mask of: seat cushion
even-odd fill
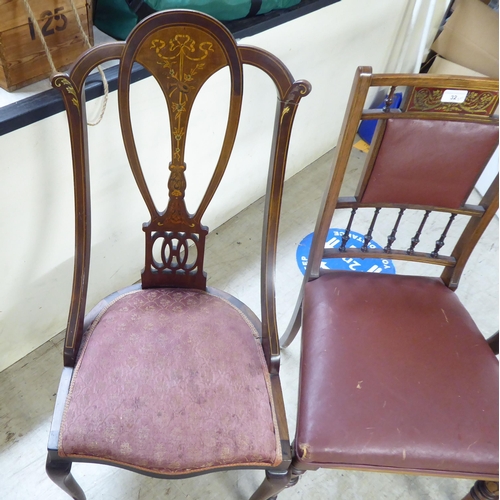
[[[450,475],[456,477],[496,478],[498,473],[498,361],[458,297],[437,278],[346,272],[340,271],[325,275],[306,284],[303,311],[302,348],[299,403],[295,450],[298,458],[305,468],[324,467],[350,468]]]
[[[160,474],[186,474],[230,465],[251,466],[275,466],[281,462],[280,442],[270,390],[270,380],[262,349],[255,328],[242,312],[226,300],[202,291],[171,289],[138,290],[120,297],[98,316],[91,327],[74,372],[64,414],[59,441],[59,456],[97,459]]]

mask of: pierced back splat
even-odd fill
[[[146,239],[146,256],[142,279],[143,288],[170,286],[205,289],[206,276],[203,270],[205,239],[208,229],[201,224],[201,219],[218,186],[227,165],[236,135],[242,100],[242,67],[238,54],[238,49],[230,33],[218,24],[194,12],[183,12],[182,19],[177,12],[170,12],[168,25],[154,17],[140,25],[129,37],[123,55],[118,84],[120,118],[126,150],[135,180],[150,214],[151,220],[143,225]],[[184,199],[187,186],[185,176],[186,165],[184,161],[187,131],[191,112],[195,99],[205,82],[215,73],[225,66],[229,67],[231,89],[228,122],[221,152],[211,180],[199,206],[194,214],[188,213]],[[138,62],[150,72],[159,84],[164,94],[169,113],[172,157],[168,163],[170,174],[168,182],[168,204],[164,210],[159,211],[153,201],[140,164],[133,135],[130,114],[130,81],[133,62]],[[164,162],[167,168],[167,159],[159,158],[158,162]],[[155,247],[156,251],[157,259],[152,255]]]

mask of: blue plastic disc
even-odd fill
[[[346,270],[361,272],[368,272],[392,274],[396,273],[394,264],[391,259],[359,258],[346,258],[324,259],[321,264],[321,268],[325,269]],[[303,275],[305,273],[309,253],[312,240],[313,232],[304,238],[298,246],[296,254],[297,263]],[[341,244],[341,239],[345,229],[331,228],[328,233],[325,246],[332,248],[338,248]],[[364,241],[364,236],[352,230],[349,234],[350,238],[346,246],[348,248],[361,248]],[[373,240],[369,243],[368,248],[375,249],[383,249],[380,245]]]

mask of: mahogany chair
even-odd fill
[[[286,347],[302,325],[297,428],[293,445],[292,486],[304,471],[325,468],[441,476],[477,479],[468,499],[498,499],[498,362],[493,350],[498,344],[498,334],[488,343],[454,292],[469,256],[498,208],[498,175],[477,205],[467,201],[479,177],[498,144],[498,118],[493,115],[498,103],[498,81],[460,77],[372,74],[370,67],[360,67],[356,74],[332,169],[314,232],[302,294],[282,343]],[[339,195],[360,120],[379,120],[354,197]],[[336,270],[322,259],[361,259],[366,258],[393,259],[408,271],[406,275]],[[365,110],[367,93],[378,86],[389,90],[383,110]],[[345,225],[336,245],[325,244],[334,213],[338,222],[344,216]],[[361,213],[366,213],[359,230],[365,235],[359,248],[349,241]],[[401,110],[389,109],[396,88],[404,90],[405,96]],[[380,223],[386,239],[385,249],[371,243]],[[433,266],[439,272],[415,276],[415,266]],[[408,222],[415,228],[406,230],[407,238],[399,237]],[[421,240],[431,244],[429,248],[416,247]]]
[[[86,497],[70,473],[72,462],[90,462],[114,465],[156,477],[176,478],[232,468],[265,469],[266,478],[252,499],[268,498],[288,484],[291,452],[279,377],[280,357],[275,315],[274,276],[279,215],[289,138],[298,103],[311,89],[306,81],[294,81],[286,67],[274,56],[258,48],[238,46],[229,31],[212,17],[191,11],[175,10],[151,15],[135,28],[126,41],[95,47],[80,57],[68,74],[57,74],[52,80],[64,98],[70,129],[74,177],[76,248],[72,296],[64,346],[64,364],[48,445],[47,472],[51,479],[74,499],[82,500]],[[238,126],[243,94],[243,64],[252,65],[268,74],[276,86],[278,97],[266,196],[262,250],[261,297],[261,320],[238,299],[206,285],[206,274],[203,269],[207,228],[200,221],[220,182],[230,158]],[[84,317],[90,258],[90,188],[84,86],[87,75],[96,66],[113,58],[119,61],[118,102],[123,139],[133,175],[151,218],[142,228],[145,234],[145,265],[140,283],[111,294]],[[213,74],[225,67],[229,68],[230,89],[228,121],[221,153],[197,211],[189,214],[184,199],[186,187],[184,158],[188,121],[197,93]],[[161,211],[154,204],[140,164],[133,135],[129,102],[132,66],[136,61],[148,70],[162,89],[169,112],[172,155],[168,185],[168,205]],[[167,168],[162,156],[157,168]]]

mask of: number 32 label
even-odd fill
[[[441,100],[441,102],[448,103],[461,103],[465,102],[468,92],[467,90],[456,90],[448,89],[443,92],[443,94]]]

